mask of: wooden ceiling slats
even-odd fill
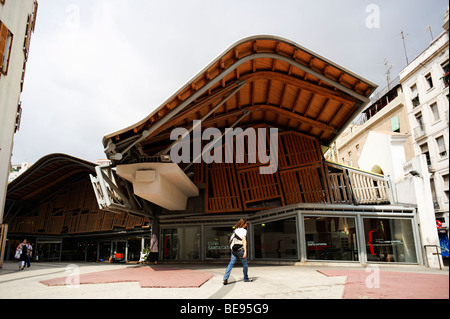
[[[215,213],[235,211],[251,211],[302,202],[319,203],[330,202],[330,196],[326,187],[322,153],[317,139],[290,131],[279,134],[278,171],[274,174],[259,174],[259,167],[265,165],[258,162],[252,163],[245,162],[241,164],[236,163],[224,164],[213,163],[209,165],[203,164],[207,175],[205,191],[205,208],[207,213]],[[252,148],[253,144],[248,144],[248,149],[245,150],[244,159]]]
[[[313,134],[325,144],[332,139],[354,112],[357,99],[317,77],[320,75],[338,83],[363,96],[367,96],[377,87],[319,56],[287,40],[270,36],[262,36],[243,40],[225,52],[189,83],[173,96],[142,123],[134,127],[134,134],[140,134],[142,130],[150,128],[187,99],[207,85],[212,85],[178,114],[149,135],[141,144],[148,145],[156,140],[161,140],[158,135],[165,135],[167,131],[182,125],[187,125],[212,108],[214,104],[203,102],[220,92],[227,90],[238,81],[244,81],[248,84],[209,117],[221,117],[212,123],[222,129],[233,121],[232,117],[224,117],[224,113],[247,109],[257,105],[268,105],[280,110],[286,110],[289,112],[274,114],[272,109],[253,113],[241,123],[267,120],[273,125],[282,127],[288,125],[287,129],[297,126],[299,132]],[[294,113],[315,121],[315,123],[324,123],[333,129],[324,129],[309,122],[302,126],[299,119],[290,119]],[[116,135],[120,138],[116,142],[120,144],[122,140],[129,137],[130,131],[124,131]],[[314,75],[307,72],[294,65],[296,63],[309,67]],[[275,56],[251,56],[263,53],[268,53]],[[286,58],[294,61],[289,64]],[[219,76],[224,76],[216,82]],[[149,147],[148,152],[153,153]]]

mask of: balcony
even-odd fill
[[[330,189],[330,199],[329,203],[334,204],[339,203],[360,205],[358,204],[389,204],[390,200],[387,180],[377,174],[373,174],[348,167],[344,167],[336,164],[326,163],[328,173],[327,176],[328,185]]]
[[[413,129],[414,138],[416,141],[421,139],[425,137],[426,135],[426,130],[424,126],[419,126]]]

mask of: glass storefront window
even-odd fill
[[[331,260],[354,261],[358,261],[358,254],[355,222],[355,218],[351,217],[308,217],[304,217],[305,234],[307,254],[307,259],[312,260]]]
[[[226,227],[220,226],[213,227],[205,227],[206,249],[206,259],[230,259],[230,252],[229,239],[233,231],[231,226]]]
[[[140,257],[141,248],[142,244],[142,238],[140,237],[131,237],[129,238],[128,239],[128,261],[139,261]]]
[[[161,241],[160,243],[161,251],[160,255],[163,260],[189,260],[200,259],[200,227],[176,227],[178,228],[163,229],[161,235]]]
[[[286,219],[254,225],[255,254],[255,258],[291,259],[298,259],[297,242],[296,217]]]
[[[364,218],[364,228],[366,245],[367,257],[368,261],[417,263],[417,257],[412,227],[412,220],[408,219],[369,218]]]

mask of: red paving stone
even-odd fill
[[[212,273],[193,270],[180,269],[156,266],[152,267],[147,266],[145,267],[131,267],[115,270],[109,270],[84,274],[80,274],[79,279],[79,284],[100,284],[126,282],[139,282],[142,288],[197,288],[213,277]],[[49,286],[63,286],[67,284],[73,283],[72,277],[66,276],[39,282]]]
[[[363,299],[367,298],[380,299],[449,299],[449,276],[444,274],[433,274],[413,273],[403,272],[379,271],[379,282],[373,269],[365,270],[317,270],[318,272],[330,277],[333,276],[346,276],[347,278],[343,294],[343,299]]]

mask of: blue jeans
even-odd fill
[[[233,250],[231,254],[231,259],[226,270],[223,280],[226,281],[230,277],[231,271],[237,259],[241,259],[240,260],[243,266],[244,281],[248,281],[249,280],[248,275],[248,268],[247,257],[243,259],[244,251],[245,250],[239,250],[235,252]]]

